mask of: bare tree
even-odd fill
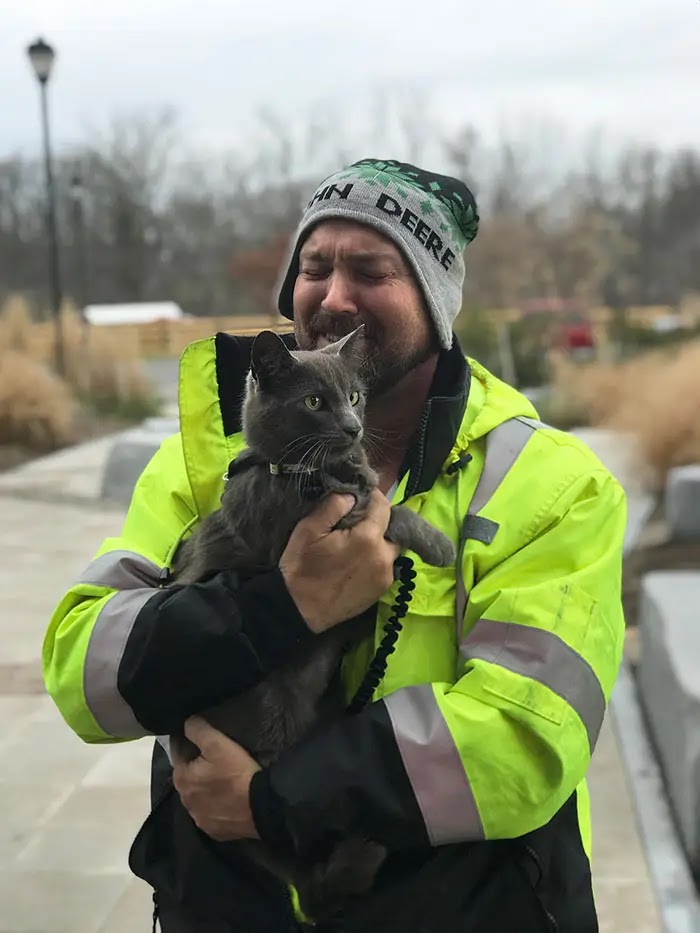
[[[304,204],[320,178],[356,157],[389,154],[421,164],[436,155],[476,191],[482,219],[479,236],[468,248],[466,306],[484,308],[515,307],[532,298],[576,299],[583,305],[604,302],[621,311],[633,303],[680,303],[687,292],[700,292],[700,154],[692,149],[666,153],[652,148],[628,147],[613,164],[600,133],[592,133],[568,172],[556,171],[547,163],[562,134],[538,125],[505,134],[491,147],[467,124],[449,132],[434,119],[429,92],[370,91],[366,102],[342,121],[330,101],[310,106],[307,119],[292,120],[278,111],[262,111],[242,147],[221,153],[195,152],[185,146],[172,111],[122,115],[87,133],[82,143],[56,155],[59,226],[67,293],[75,295],[77,248],[71,217],[70,180],[78,166],[86,193],[85,240],[89,247],[91,301],[121,301],[172,298],[194,313],[210,314],[270,308],[271,287]],[[0,161],[0,300],[13,291],[25,292],[37,309],[45,306],[46,242],[43,177],[40,163],[14,155]]]

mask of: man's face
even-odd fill
[[[301,249],[293,299],[295,335],[300,350],[320,348],[352,331],[361,324],[365,325],[362,350],[365,356],[362,372],[371,395],[378,395],[390,388],[415,367],[438,350],[437,342],[421,291],[407,262],[392,241],[371,227],[346,220],[328,220],[314,228]]]

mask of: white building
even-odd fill
[[[161,320],[180,320],[187,316],[175,302],[149,302],[143,303],[108,304],[94,304],[86,306],[84,310],[85,317],[89,324],[97,326],[104,325],[149,323]]]

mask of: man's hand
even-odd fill
[[[353,528],[335,529],[336,524],[352,509],[352,496],[334,494],[323,500],[317,508],[294,529],[279,565],[287,587],[300,613],[314,632],[319,633],[364,612],[382,596],[393,583],[393,563],[401,550],[384,538],[390,518],[390,504],[382,493],[374,490],[364,516]]]
[[[198,717],[191,717],[185,724],[185,734],[200,750],[202,756],[189,762],[176,758],[174,762],[173,781],[183,804],[198,827],[213,839],[220,842],[259,837],[253,819],[249,801],[249,788],[252,777],[261,768],[242,747]]]

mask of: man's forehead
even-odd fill
[[[386,236],[365,224],[348,221],[329,220],[321,223],[312,231],[299,252],[303,258],[323,258],[339,250],[345,256],[361,261],[369,261],[381,259],[399,259],[403,262],[403,257],[397,246]]]

